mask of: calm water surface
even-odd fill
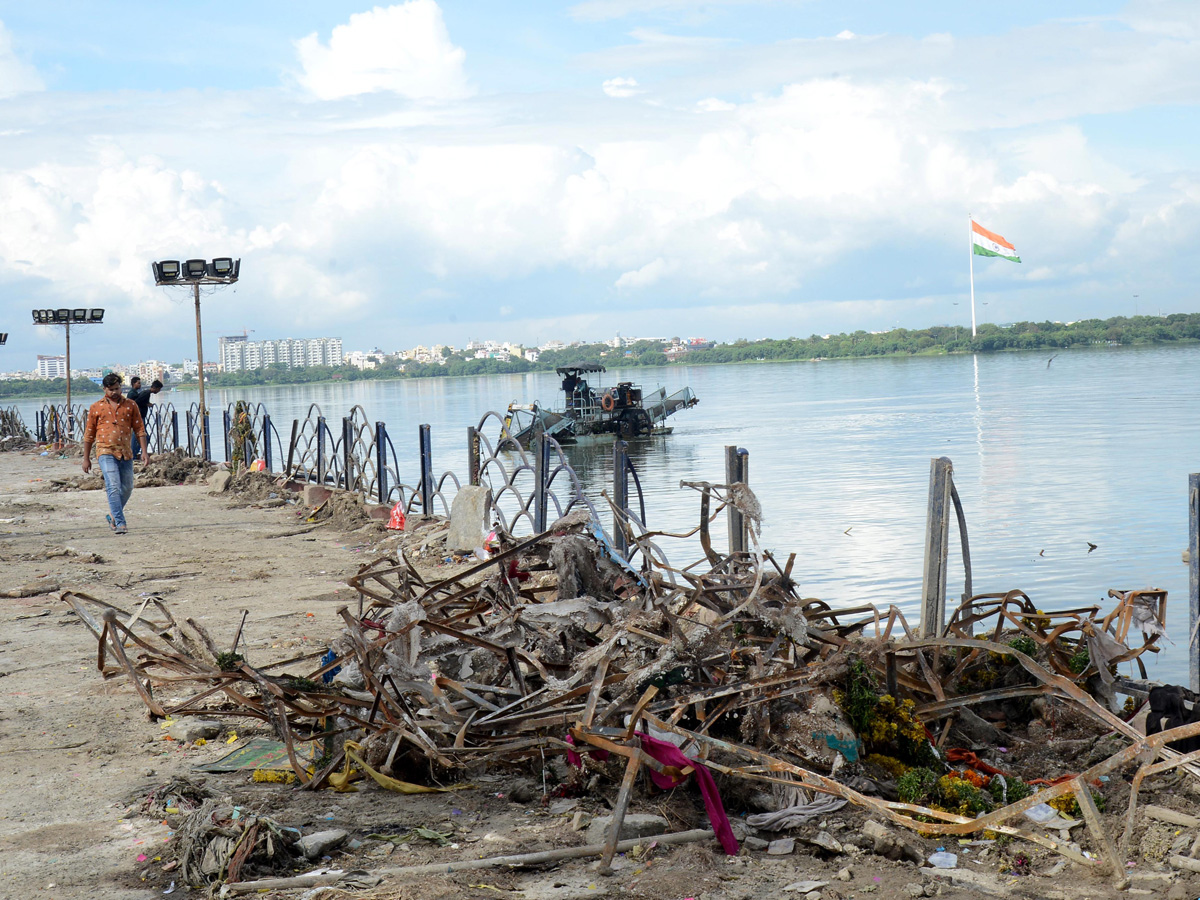
[[[692,386],[701,404],[673,418],[674,434],[632,444],[631,453],[645,490],[649,524],[656,529],[686,530],[697,522],[699,494],[678,488],[680,479],[722,482],[724,446],[734,443],[750,452],[750,480],[764,508],[763,544],[783,558],[796,551],[795,573],[802,593],[837,605],[896,604],[915,625],[918,615],[930,458],[950,456],[968,522],[976,593],[1022,588],[1043,610],[1104,602],[1108,588],[1159,587],[1170,591],[1168,632],[1176,643],[1146,663],[1151,677],[1186,683],[1187,568],[1180,560],[1187,538],[1186,476],[1200,467],[1200,347],[1114,348],[1062,352],[1047,366],[1051,352],[728,366],[609,370],[602,383],[631,380],[647,388]],[[503,410],[511,400],[556,403],[559,377],[542,373],[517,376],[354,383],[213,391],[222,406],[239,398],[265,403],[286,441],[292,419],[315,403],[333,420],[357,404],[388,426],[408,482],[416,483],[416,426],[431,424],[436,471],[466,472],[466,429],[489,410]],[[611,446],[591,445],[567,450],[594,501],[611,476]],[[695,544],[668,541],[663,545],[677,566],[700,556]],[[956,527],[952,527],[951,597],[963,590]],[[181,410],[196,399],[194,393],[161,394]],[[26,403],[21,412],[32,423],[34,404]]]

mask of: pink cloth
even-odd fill
[[[739,846],[731,827],[712,774],[702,763],[688,758],[673,744],[655,739],[647,734],[638,732],[643,752],[664,765],[682,769],[691,766],[698,782],[712,827],[724,851],[729,855],[737,855]],[[660,789],[667,790],[682,783],[682,779],[676,779],[650,768],[650,778]],[[578,752],[569,749],[567,753],[569,764],[581,768],[582,760]],[[609,755],[608,751],[594,750],[594,754],[600,759],[606,759]],[[567,743],[574,744],[573,738],[568,734]]]

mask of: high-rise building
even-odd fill
[[[320,338],[299,340],[290,338],[259,341],[249,341],[245,335],[219,337],[221,369],[226,372],[253,370],[280,363],[292,368],[319,366],[339,367],[343,364],[342,342],[340,338]]]
[[[66,378],[66,360],[65,356],[51,356],[37,355],[37,377],[49,379]]]

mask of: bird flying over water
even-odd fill
[[[1089,554],[1096,549],[1097,549],[1098,545],[1089,541],[1087,541]]]
[[[1048,359],[1047,363],[1047,367],[1048,369],[1055,358],[1056,358],[1057,354],[1055,354]]]

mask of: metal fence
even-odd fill
[[[263,470],[282,474],[292,479],[350,491],[370,501],[389,505],[400,504],[406,515],[449,515],[456,493],[465,485],[483,486],[490,490],[493,520],[511,534],[543,532],[551,521],[577,508],[587,508],[599,534],[607,538],[596,509],[558,442],[549,436],[539,436],[527,450],[513,437],[499,412],[489,412],[465,432],[467,471],[464,478],[451,469],[436,474],[429,424],[419,426],[413,453],[399,450],[385,422],[371,422],[364,408],[355,406],[341,419],[328,419],[317,404],[311,404],[303,418],[293,419],[286,442],[263,404],[236,401],[220,411],[219,435],[212,431],[214,412],[201,416],[197,403],[180,412],[170,402],[152,405],[145,421],[150,453],[180,450],[192,457],[213,458],[214,444],[223,449],[225,460],[238,467],[260,462]],[[37,411],[33,434],[38,441],[57,443],[82,440],[88,409],[77,405],[71,418],[63,405],[46,405]],[[4,411],[0,426],[21,432],[25,427],[16,408]]]

